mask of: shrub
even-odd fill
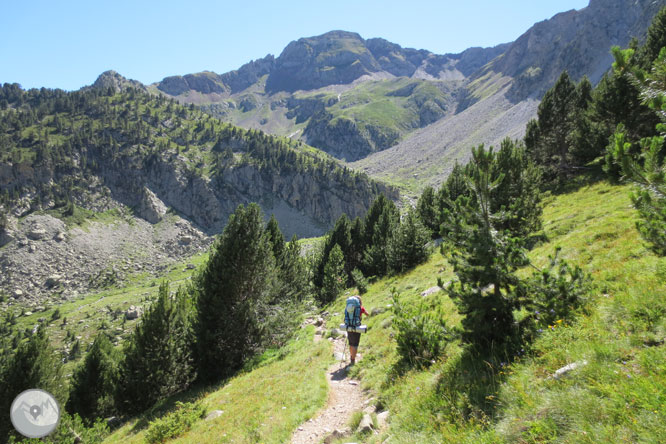
[[[403,304],[394,289],[393,294],[393,307],[394,317],[393,324],[397,331],[396,339],[398,352],[402,359],[412,365],[423,367],[428,365],[442,354],[449,338],[449,330],[441,316],[439,310],[433,310],[422,303],[418,306],[407,306]]]
[[[361,271],[356,267],[352,272],[352,277],[355,285],[361,295],[365,294],[367,291],[368,282]]]
[[[531,278],[525,281],[522,290],[528,293],[524,295],[525,307],[532,313],[527,319],[532,319],[532,329],[543,329],[569,319],[576,310],[583,305],[585,295],[588,291],[590,279],[578,266],[573,267],[558,257],[561,249],[557,248],[554,256],[549,257],[550,261],[549,266],[533,274]]]
[[[162,443],[168,440],[179,436],[188,431],[197,420],[204,417],[206,413],[206,409],[201,402],[189,403],[176,402],[176,409],[166,415],[151,422],[146,434],[146,440],[149,444]]]

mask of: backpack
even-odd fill
[[[346,302],[345,315],[345,325],[349,327],[357,327],[361,325],[361,304],[358,297],[354,296],[347,298]]]

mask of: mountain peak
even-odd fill
[[[135,88],[145,90],[145,87],[142,83],[135,80],[128,79],[117,72],[113,70],[107,70],[98,76],[98,77],[91,87],[95,88],[104,89],[113,88],[116,92],[123,91],[129,88]]]

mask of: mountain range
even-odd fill
[[[405,189],[419,190],[427,185],[441,182],[455,161],[465,161],[472,147],[481,143],[496,145],[505,137],[521,138],[527,121],[535,116],[540,98],[565,69],[576,82],[586,75],[595,85],[611,66],[610,48],[614,45],[626,47],[633,37],[642,40],[652,17],[666,2],[662,0],[591,0],[586,8],[559,13],[550,19],[535,24],[515,41],[490,48],[471,48],[458,54],[438,55],[426,50],[405,48],[380,38],[364,39],[354,32],[336,31],[291,42],[277,58],[272,55],[248,63],[236,70],[220,75],[208,72],[168,77],[146,88],[151,91],[173,97],[183,103],[195,103],[212,114],[237,125],[295,138],[321,149],[382,180],[407,185]]]
[[[205,248],[238,204],[258,201],[267,214],[274,213],[287,235],[316,236],[325,232],[343,212],[352,217],[363,215],[378,193],[409,201],[426,186],[440,183],[456,162],[464,162],[473,146],[483,143],[496,146],[505,137],[522,138],[527,121],[534,117],[540,98],[565,68],[576,81],[586,75],[596,84],[611,65],[610,46],[627,46],[633,36],[642,39],[652,18],[666,0],[592,0],[586,9],[564,12],[533,26],[515,41],[490,48],[471,48],[459,54],[437,55],[425,50],[408,49],[379,38],[365,39],[353,32],[336,31],[291,42],[278,57],[270,55],[222,75],[206,72],[169,77],[147,86],[112,71],[102,73],[93,85],[71,93],[55,90],[21,90],[18,85],[4,85],[0,92],[0,254],[1,286],[10,293],[50,293],[53,287],[79,289],[122,277],[125,269],[157,270]],[[78,270],[71,284],[53,285],[74,269]],[[123,254],[114,251],[118,241],[127,247]]]

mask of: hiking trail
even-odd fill
[[[352,435],[348,424],[354,412],[364,410],[367,414],[374,410],[374,406],[369,405],[371,401],[364,396],[359,381],[348,377],[349,350],[345,350],[345,333],[343,335],[332,340],[333,351],[337,361],[327,369],[326,376],[329,386],[328,399],[326,405],[310,419],[297,428],[292,436],[291,444],[314,444],[322,442],[329,442],[337,438]],[[314,338],[315,341],[323,340],[324,327],[319,327]],[[345,362],[340,362],[344,351]],[[357,356],[357,361],[361,359],[360,352]]]

